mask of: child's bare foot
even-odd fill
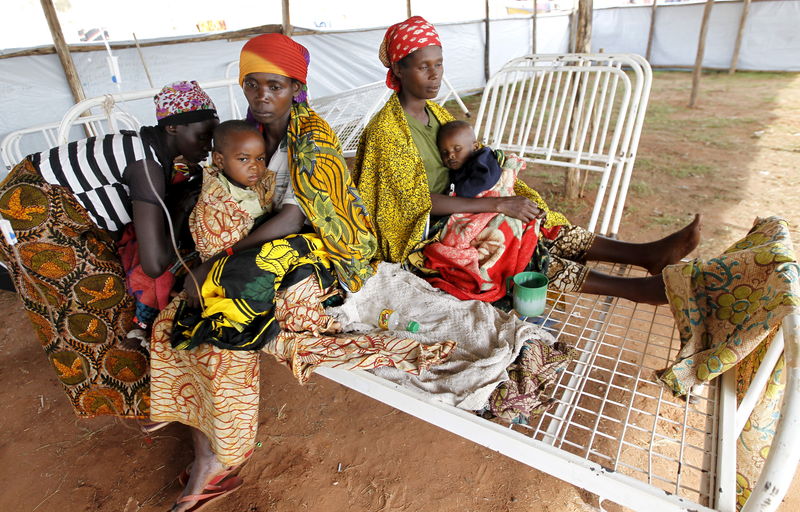
[[[683,258],[696,248],[700,239],[700,234],[702,227],[702,219],[701,214],[696,214],[695,218],[690,224],[660,240],[648,244],[648,251],[652,254],[653,262],[645,267],[652,275],[660,274],[666,266],[679,262]]]

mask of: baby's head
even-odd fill
[[[459,170],[464,164],[474,151],[480,148],[470,124],[464,121],[459,120],[455,120],[442,125],[439,129],[437,136],[437,144],[443,164],[449,169],[454,170]]]
[[[214,131],[212,161],[224,174],[233,183],[245,188],[255,185],[262,177],[266,169],[265,155],[266,149],[265,143],[262,135],[256,127],[244,121],[238,120],[233,120],[220,123]]]

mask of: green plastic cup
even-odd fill
[[[539,272],[528,271],[515,274],[512,279],[513,283],[513,303],[515,311],[521,316],[530,317],[534,317],[542,315],[545,309],[546,303],[548,279],[545,275]]]

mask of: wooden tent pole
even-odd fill
[[[411,0],[406,0],[407,14],[407,18],[409,18],[413,15],[412,14]]]
[[[489,0],[485,0],[485,35],[484,58],[484,71],[485,81],[488,82],[490,75],[490,64],[489,60],[490,50],[490,17]]]
[[[532,18],[532,49],[531,53],[536,55],[537,51],[537,0],[532,0],[533,7]]]
[[[692,81],[692,87],[689,105],[690,108],[694,108],[696,103],[702,69],[702,63],[704,55],[705,44],[708,28],[708,24],[712,7],[715,0],[707,0],[704,9],[699,38],[696,60],[693,72]]]
[[[740,21],[734,48],[731,65],[729,69],[729,74],[734,74],[737,66],[744,31],[749,13],[751,0],[744,0],[743,10],[741,14]]]
[[[282,31],[284,35],[291,36],[292,29],[290,15],[290,0],[282,0]]]
[[[650,61],[651,58],[652,48],[654,37],[655,24],[656,16],[657,0],[653,0],[651,11],[650,26],[649,28],[648,39],[646,54],[646,60]]]
[[[68,83],[73,97],[76,103],[85,99],[85,94],[73,61],[65,41],[61,27],[52,0],[41,0],[41,4],[50,29],[56,51],[60,60]]]
[[[591,53],[591,42],[593,7],[593,0],[579,0],[578,5],[575,35],[575,53]],[[576,199],[579,197],[580,193],[581,170],[574,168],[566,168],[565,194],[567,198]],[[570,136],[574,141],[575,133],[575,116],[571,116],[570,129],[569,128]],[[577,109],[577,105],[573,105],[572,109]],[[581,80],[580,76],[577,80]]]

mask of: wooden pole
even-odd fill
[[[52,0],[41,0],[41,4],[53,39],[55,48],[60,60],[73,97],[76,103],[85,99],[85,95],[76,69],[68,48],[64,39],[62,30]]]
[[[653,0],[651,11],[651,15],[647,46],[646,55],[646,60],[650,61],[651,58],[652,48],[654,37],[655,24],[656,16],[657,0]]]
[[[579,0],[578,5],[575,35],[575,53],[589,53],[591,50],[591,41],[593,6],[593,0]],[[580,194],[581,171],[579,169],[569,168],[566,171],[565,194],[567,198],[573,199],[577,199]],[[574,115],[570,128],[570,137],[574,137]],[[579,80],[582,78],[575,78]]]
[[[578,0],[577,21],[576,25],[575,48],[575,53],[589,53],[591,49],[592,15],[593,11],[593,0]]]
[[[532,0],[533,7],[532,18],[532,48],[531,53],[536,55],[537,51],[537,0]]]
[[[137,50],[139,57],[144,69],[150,88],[155,88],[154,84],[142,52],[140,44],[135,32],[132,34]]]
[[[702,70],[702,63],[704,55],[705,44],[708,28],[708,23],[714,0],[707,0],[704,9],[700,32],[696,59],[692,79],[692,87],[689,105],[690,108],[694,108],[696,104],[700,78]]]
[[[290,15],[290,0],[282,0],[282,31],[284,35],[291,36],[292,29]]]
[[[412,14],[411,0],[406,0],[407,12],[407,18],[409,18],[413,15]]]
[[[729,70],[729,74],[734,74],[737,66],[742,40],[747,18],[749,14],[751,0],[744,0],[743,10],[742,11],[734,49],[732,59],[731,66]]]
[[[484,59],[484,71],[485,81],[488,82],[490,75],[490,64],[489,60],[490,50],[490,19],[489,0],[485,0],[485,36]]]

